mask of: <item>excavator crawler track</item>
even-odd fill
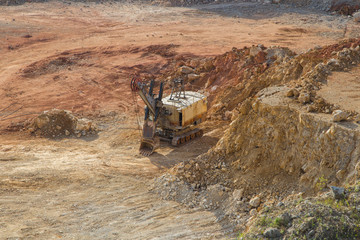
[[[203,134],[203,130],[196,128],[197,129],[193,129],[193,130],[180,135],[175,136],[172,140],[171,144],[174,146],[177,146],[183,144],[187,142],[189,142],[196,138],[201,137]]]

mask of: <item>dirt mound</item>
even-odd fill
[[[31,124],[29,125],[28,130],[33,134],[46,137],[55,138],[63,137],[68,136],[75,136],[79,137],[89,135],[93,135],[97,133],[97,128],[95,124],[89,120],[84,118],[78,118],[73,115],[70,111],[54,109],[53,110],[47,111],[34,118]]]
[[[85,66],[88,57],[95,52],[86,51],[84,52],[77,52],[73,53],[65,52],[62,53],[58,56],[52,56],[43,60],[35,62],[31,64],[22,70],[22,76],[26,78],[31,78],[46,74],[50,74],[58,72],[62,70],[67,69],[71,66]]]

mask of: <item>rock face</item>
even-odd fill
[[[289,89],[285,87],[272,87],[259,92],[257,99],[245,101],[239,109],[238,115],[219,141],[216,146],[197,160],[198,170],[193,169],[192,164],[187,171],[188,175],[181,175],[184,181],[208,185],[224,182],[232,182],[231,187],[238,189],[243,189],[243,196],[252,196],[257,195],[263,191],[274,191],[280,193],[289,193],[295,189],[303,191],[311,191],[315,189],[321,179],[325,179],[324,184],[340,185],[345,181],[354,181],[359,170],[355,167],[360,159],[360,131],[349,127],[332,122],[329,115],[325,118],[320,118],[318,114],[309,113],[298,103],[291,98],[286,97],[286,93]],[[249,205],[253,207],[258,206],[258,201],[252,199]],[[222,166],[231,166],[231,170],[226,170]],[[214,169],[210,166],[221,166]]]
[[[35,118],[30,125],[29,130],[32,134],[53,138],[68,136],[73,135],[79,137],[91,134],[95,134],[97,130],[96,125],[89,120],[82,118],[80,119],[76,117],[69,111],[56,109],[49,110],[51,111],[46,111]]]

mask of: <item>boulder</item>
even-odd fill
[[[200,75],[192,73],[187,75],[189,81],[193,81],[199,79],[200,77]]]
[[[249,214],[251,215],[249,216],[256,216],[257,214],[257,210],[256,209],[252,209]]]
[[[286,226],[291,222],[292,218],[292,216],[288,213],[286,212],[278,216],[278,219],[280,219],[280,224],[284,226]]]
[[[298,100],[301,102],[299,103],[305,104],[309,103],[311,101],[310,99],[310,95],[307,93],[300,93]]]
[[[250,56],[254,56],[255,57],[258,53],[262,51],[262,48],[258,46],[252,46],[250,49],[249,54]]]
[[[354,12],[353,17],[355,22],[360,22],[360,11],[359,11],[355,13]]]
[[[236,189],[234,190],[232,196],[233,194],[233,199],[236,200],[241,200],[241,199],[243,195],[243,189]]]
[[[335,110],[333,113],[332,118],[333,122],[338,122],[343,121],[347,119],[348,115],[347,113],[340,110]]]
[[[194,69],[190,67],[186,66],[183,66],[179,68],[179,72],[185,74],[189,74],[194,72]]]
[[[286,96],[289,97],[299,97],[299,95],[300,95],[298,90],[294,88],[292,89],[290,89],[290,90],[286,92]]]
[[[282,234],[281,233],[279,229],[275,228],[274,228],[270,227],[272,228],[267,228],[264,232],[264,236],[267,238],[277,238],[281,237]]]
[[[257,196],[256,196],[250,200],[249,203],[250,206],[256,208],[259,206],[261,201],[259,197]]]
[[[346,197],[345,192],[345,188],[340,187],[330,186],[332,193],[333,197],[337,200],[340,200],[345,198]]]

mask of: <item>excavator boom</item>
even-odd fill
[[[151,155],[154,151],[159,145],[160,140],[156,135],[157,122],[158,118],[161,113],[162,102],[161,102],[163,90],[163,83],[160,84],[160,90],[157,98],[154,97],[153,90],[155,82],[151,80],[148,92],[147,89],[146,84],[141,81],[141,80],[137,78],[133,78],[131,82],[131,88],[133,92],[137,92],[142,99],[146,105],[144,122],[141,141],[139,151],[141,155],[147,156]],[[149,117],[151,113],[152,118]]]

